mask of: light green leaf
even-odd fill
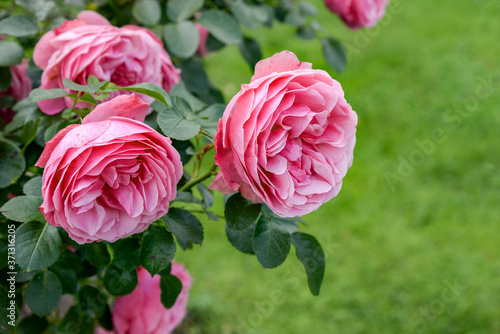
[[[203,11],[201,16],[198,20],[198,22],[205,26],[209,31],[212,35],[220,41],[226,44],[238,44],[242,42],[243,38],[239,25],[231,15],[223,11],[219,10],[206,10],[208,11]]]
[[[145,25],[154,25],[160,22],[161,16],[161,8],[159,2],[156,0],[140,0],[135,2],[132,10],[132,14],[135,19],[141,23]]]
[[[18,44],[14,42],[0,40],[0,66],[9,66],[13,65],[20,64],[24,56],[24,51],[22,47]]]
[[[203,5],[204,1],[202,0],[169,0],[167,4],[166,10],[168,18],[174,21],[179,21],[184,20],[190,18],[193,14],[201,9]]]
[[[12,198],[1,207],[0,210],[5,217],[14,221],[21,222],[28,222],[32,221],[45,222],[45,218],[39,208],[43,201],[43,197],[27,196],[17,196],[19,197]]]
[[[165,26],[163,36],[169,50],[176,56],[183,58],[188,58],[192,56],[196,51],[199,45],[200,37],[198,30],[192,22],[188,21],[182,21],[180,22],[170,23]]]
[[[19,37],[26,37],[34,35],[39,33],[39,29],[35,22],[31,18],[27,16],[21,15],[15,15],[6,18],[0,21],[0,34],[9,35]]]

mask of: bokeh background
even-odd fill
[[[500,4],[499,0],[421,1],[392,0],[384,19],[372,30],[350,31],[317,0],[311,2],[322,10],[318,19],[329,31],[344,42],[349,52],[349,62],[343,74],[335,73],[323,60],[320,43],[297,40],[291,27],[279,26],[271,32],[265,28],[246,32],[262,42],[264,58],[288,48],[303,61],[312,62],[315,68],[326,70],[342,84],[347,99],[359,115],[359,121],[354,163],[347,176],[339,196],[304,218],[311,224],[303,230],[316,236],[325,249],[327,266],[321,294],[317,298],[310,294],[303,268],[292,253],[282,267],[265,271],[254,257],[237,252],[226,239],[223,221],[204,221],[206,235],[203,247],[177,253],[176,259],[185,263],[195,279],[189,304],[189,315],[177,333],[500,333],[500,42]],[[210,78],[224,93],[227,100],[238,91],[241,84],[249,82],[252,72],[235,47],[211,54],[205,60]]]

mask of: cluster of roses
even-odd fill
[[[345,99],[342,87],[323,70],[312,70],[312,64],[300,62],[292,52],[284,51],[258,63],[250,83],[242,86],[240,92],[232,98],[219,122],[215,138],[215,162],[221,169],[209,188],[225,193],[239,192],[249,200],[264,203],[277,214],[284,217],[301,216],[313,211],[340,192],[343,178],[352,163],[357,116]],[[79,123],[71,125],[61,130],[46,146],[36,166],[44,168],[42,193],[44,201],[40,208],[50,225],[63,227],[72,239],[81,244],[97,241],[114,241],[143,231],[154,221],[166,214],[170,203],[175,197],[183,169],[179,154],[172,145],[171,141],[143,122],[150,109],[151,98],[119,91],[100,104]],[[79,84],[86,84],[89,76],[124,86],[146,82],[162,87],[167,93],[180,79],[180,70],[175,68],[161,41],[149,30],[135,26],[114,27],[103,17],[93,11],[83,11],[78,17],[45,34],[35,47],[33,60],[43,71],[41,88],[64,88],[63,79],[68,78]],[[169,333],[184,317],[191,276],[178,264],[174,264],[171,271],[183,282],[183,290],[174,307],[168,310],[163,307],[159,298],[159,275],[152,277],[142,268],[138,268],[139,284],[132,294],[117,299],[113,314],[114,327],[117,333]],[[373,25],[383,14],[387,0],[339,1],[325,1],[352,28]],[[12,82],[10,89],[1,93],[21,99],[29,94],[31,84],[22,65],[11,68]],[[74,101],[67,97],[38,102],[40,109],[49,116],[71,107]],[[203,41],[208,33],[203,27],[198,27],[203,38],[198,53],[207,53]]]

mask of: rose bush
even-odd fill
[[[342,180],[352,163],[357,116],[345,99],[341,85],[322,70],[313,70],[311,63],[301,63],[293,53],[284,51],[258,63],[250,83],[246,85],[232,98],[219,122],[215,139],[215,161],[221,170],[210,187],[227,194],[239,190],[243,196],[255,202],[264,202],[278,215],[286,217],[302,216],[314,210],[338,194],[342,184]]]
[[[92,75],[103,81],[110,81],[118,85],[125,86],[146,82],[160,86],[168,92],[170,88],[180,81],[180,70],[175,68],[160,39],[147,29],[132,25],[128,25],[120,28],[112,26],[105,18],[93,11],[83,11],[78,15],[77,19],[65,22],[59,27],[45,34],[36,45],[34,50],[33,59],[36,65],[43,69],[41,88],[64,88],[62,79],[67,78],[79,84],[87,84],[88,77]],[[72,106],[73,102],[70,98],[59,98],[39,102],[40,110],[49,115],[54,115]],[[154,100],[147,96],[140,96],[145,102],[149,103]],[[111,93],[112,97],[126,92]]]
[[[339,15],[342,20],[352,29],[357,29],[363,27],[372,27],[384,16],[386,7],[389,1],[390,0],[325,0],[325,3],[331,11]]]
[[[155,220],[166,214],[170,203],[176,196],[176,186],[182,175],[182,166],[179,154],[172,146],[170,139],[163,136],[142,122],[149,106],[133,94],[120,96],[98,106],[84,118],[82,124],[70,125],[59,132],[46,146],[36,165],[44,168],[42,193],[44,201],[40,208],[50,225],[63,227],[74,240],[81,244],[96,241],[115,241],[126,236],[141,232]]]
[[[28,63],[28,59],[24,59],[20,65],[9,66],[11,67],[9,69],[11,78],[11,82],[9,87],[3,91],[0,92],[0,98],[3,96],[7,97],[10,96],[17,101],[19,101],[27,97],[31,91],[32,87],[32,81],[28,76],[26,72],[26,68]],[[13,119],[14,113],[8,107],[0,106],[0,116],[5,123],[9,123]]]
[[[125,296],[116,298],[112,313],[114,332],[105,331],[101,327],[97,334],[113,333],[118,334],[132,334],[136,333],[147,334],[169,334],[181,323],[186,314],[186,309],[192,282],[192,278],[182,264],[178,263],[172,263],[171,271],[171,275],[175,276],[182,282],[182,289],[173,306],[168,309],[164,307],[160,299],[161,292],[160,285],[161,275],[152,276],[142,267],[137,268],[138,283],[133,292]]]

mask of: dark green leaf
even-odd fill
[[[165,228],[157,226],[151,226],[146,231],[143,237],[140,254],[140,264],[153,276],[170,264],[174,257],[176,249],[176,245],[171,233],[165,230]]]
[[[296,250],[297,259],[303,264],[307,275],[309,288],[313,295],[319,295],[321,285],[323,280],[325,267],[325,257],[321,246],[314,236],[305,233],[299,232],[292,233],[292,242]]]
[[[253,239],[254,233],[256,226],[255,222],[245,229],[240,231],[233,231],[228,229],[226,224],[226,232],[228,239],[232,245],[242,252],[246,254],[255,254],[253,247]]]
[[[45,143],[49,141],[61,130],[70,124],[68,121],[60,121],[62,122],[55,123],[48,127],[45,131],[43,139]]]
[[[67,88],[75,91],[79,91],[86,92],[92,94],[94,94],[105,85],[109,84],[109,82],[99,82],[91,84],[84,85],[78,84],[67,78],[66,77],[63,81],[63,85]]]
[[[45,318],[41,318],[34,314],[32,315],[21,320],[21,321],[17,327],[17,334],[25,334],[42,333],[45,331],[49,324]]]
[[[170,208],[168,214],[163,217],[163,220],[165,224],[172,233],[178,237],[190,242],[201,245],[203,240],[203,227],[198,218],[186,210],[177,208]]]
[[[226,44],[237,44],[241,43],[243,37],[240,28],[238,24],[231,15],[223,11],[219,10],[206,10],[208,11],[203,11],[201,16],[197,21],[207,28],[212,35],[220,41]]]
[[[32,90],[29,96],[31,102],[38,102],[44,100],[59,98],[69,95],[64,89],[56,88],[58,89],[43,89],[37,88],[33,90]]]
[[[182,70],[181,75],[182,80],[185,84],[189,90],[195,93],[202,93],[206,91],[209,86],[209,82],[203,66],[199,59],[193,58],[185,59],[175,64]]]
[[[126,295],[132,292],[136,286],[138,281],[137,273],[136,269],[125,271],[113,265],[111,265],[106,271],[104,278],[104,285],[106,289],[111,295],[116,296],[121,296]]]
[[[61,246],[61,240],[56,228],[48,224],[42,224],[34,222],[29,222],[21,225],[16,231],[16,262],[26,271],[39,270],[44,269],[53,264],[57,259],[60,253]]]
[[[93,312],[87,311],[89,310],[82,309],[80,305],[76,305],[71,307],[62,320],[57,328],[57,334],[90,334],[94,333],[94,319]]]
[[[285,17],[285,22],[290,25],[292,26],[299,27],[304,25],[305,23],[305,19],[301,16],[299,12],[295,10],[291,10]]]
[[[62,289],[61,284],[55,275],[49,271],[42,271],[34,276],[32,280],[29,283],[25,291],[25,298],[28,305],[32,312],[38,316],[43,317],[55,308],[58,304],[62,295]]]
[[[4,188],[8,186],[21,176],[25,169],[26,165],[24,157],[20,152],[19,148],[15,145],[9,141],[0,138],[0,188]]]
[[[183,82],[182,81],[175,86],[174,85],[170,91],[170,95],[173,97],[180,97],[184,99],[184,100],[188,102],[192,110],[196,111],[201,109],[205,107],[207,103],[205,103],[190,93]]]
[[[0,40],[0,66],[9,66],[13,65],[20,64],[24,56],[24,50],[18,43]]]
[[[207,187],[201,183],[197,185],[197,188],[201,195],[203,199],[203,202],[206,208],[210,208],[213,204],[214,203],[214,199],[213,195],[209,189],[207,189]]]
[[[161,16],[161,8],[159,2],[156,0],[140,0],[135,2],[132,10],[132,14],[135,19],[141,23],[145,25],[154,25],[160,22]]]
[[[34,177],[24,184],[23,188],[23,192],[28,196],[42,197],[42,191],[41,193],[42,183],[42,177],[40,176],[36,176]]]
[[[130,91],[143,94],[149,96],[166,105],[170,105],[170,98],[167,92],[161,88],[153,84],[149,83],[141,83],[130,86],[118,88],[122,90]]]
[[[38,119],[31,120],[25,124],[21,132],[21,134],[20,139],[22,144],[26,146],[30,143],[35,139],[40,122],[41,118],[36,118]]]
[[[176,276],[172,275],[166,275],[162,276],[160,282],[161,294],[160,298],[162,303],[167,309],[172,307],[174,305],[176,300],[182,289],[182,282]]]
[[[291,241],[291,237],[287,230],[282,227],[279,223],[269,219],[262,215],[258,220],[253,239],[253,247],[259,261],[264,268],[273,268],[278,266],[284,262],[290,250]]]
[[[347,61],[346,52],[344,46],[338,41],[332,38],[321,38],[322,49],[324,57],[328,64],[338,72],[341,73],[344,69],[346,65]]]
[[[50,271],[54,273],[59,280],[61,284],[63,293],[67,293],[72,294],[76,293],[78,281],[76,275],[74,271],[66,268],[63,268],[58,262],[49,268]]]
[[[242,55],[246,61],[250,66],[253,69],[257,63],[258,62],[262,59],[262,55],[259,44],[253,39],[246,37],[245,37],[242,43],[239,44],[239,49]]]
[[[10,86],[11,82],[11,71],[9,67],[0,67],[0,92],[4,91],[5,90]]]
[[[88,261],[97,268],[103,268],[107,266],[111,261],[111,257],[108,251],[106,244],[99,242],[94,242],[86,247],[85,252],[87,261]]]
[[[111,246],[113,253],[113,259],[112,263],[117,267],[127,271],[134,269],[139,266],[139,259],[140,245],[138,239],[133,237],[119,240],[112,244]]]
[[[18,309],[17,305],[16,300],[8,297],[9,295],[8,291],[4,287],[0,285],[0,329],[6,328],[11,330],[4,332],[7,333],[13,333],[13,331],[16,327],[7,324],[12,321],[15,323],[18,318]],[[13,313],[10,312],[13,311]]]
[[[92,286],[87,285],[82,287],[78,293],[81,307],[84,309],[95,312],[95,317],[99,317],[103,315],[106,309],[107,305],[106,295],[96,288]]]
[[[297,37],[298,37],[304,40],[309,40],[313,39],[316,35],[315,30],[310,27],[309,27],[303,26],[305,27],[300,27],[297,31]]]
[[[183,58],[188,58],[195,54],[199,44],[200,38],[198,30],[193,22],[187,21],[170,23],[165,26],[163,36],[169,51],[174,55]]]
[[[203,205],[203,202],[201,201],[191,193],[189,192],[182,191],[178,191],[175,199],[174,200],[174,201],[186,203],[193,203]]]
[[[226,221],[226,226],[231,230],[240,231],[245,229],[257,220],[258,216],[259,216],[262,204],[258,203],[254,203],[246,199],[238,192],[229,197],[225,204],[224,214]]]
[[[32,221],[45,222],[45,218],[39,208],[43,201],[43,197],[27,196],[19,196],[14,198],[13,198],[6,203],[0,208],[0,212],[7,218],[17,222],[28,222]]]
[[[174,21],[178,21],[187,19],[191,17],[196,11],[200,10],[203,5],[204,1],[202,0],[169,0],[166,9],[167,14],[168,18]]]
[[[104,329],[109,331],[113,331],[113,327],[111,309],[110,311],[109,305],[106,304],[105,309],[103,315],[98,318],[99,325],[104,328]]]
[[[0,21],[0,34],[9,35],[19,37],[25,37],[34,35],[38,33],[39,29],[35,22],[31,18],[27,16],[21,15],[15,15],[6,18]]]

